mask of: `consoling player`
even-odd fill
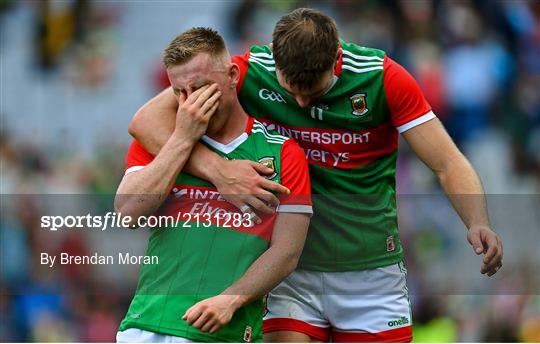
[[[244,56],[234,56],[233,60],[241,70],[237,90],[242,106],[267,126],[295,139],[305,151],[310,167],[314,213],[298,269],[269,294],[264,325],[265,340],[270,341],[408,341],[412,340],[411,317],[403,261],[403,249],[398,235],[395,182],[398,134],[401,134],[420,159],[433,170],[452,204],[468,229],[467,238],[477,254],[484,254],[480,272],[492,277],[502,265],[502,242],[490,228],[486,209],[484,191],[478,176],[451,140],[410,74],[383,51],[340,41],[334,21],[318,10],[298,9],[281,18],[276,25],[271,46],[252,46]],[[205,147],[198,146],[189,159],[189,172],[212,182],[222,194],[226,194],[232,203],[245,211],[268,211],[259,198],[268,197],[262,190],[269,184],[262,184],[265,179],[246,161],[227,161]],[[174,122],[177,105],[172,89],[167,89],[140,109],[130,127],[131,133],[151,152],[158,152],[181,121]]]
[[[118,342],[187,342],[191,341],[226,342],[262,341],[263,296],[294,270],[302,250],[312,212],[308,166],[303,151],[293,140],[266,129],[264,125],[251,117],[241,107],[235,90],[241,75],[238,65],[232,62],[221,36],[213,29],[193,28],[176,37],[165,50],[163,61],[179,104],[174,131],[155,158],[137,142],[133,142],[128,152],[126,173],[116,193],[115,208],[124,216],[131,216],[133,223],[142,216],[161,215],[183,219],[176,227],[152,229],[146,255],[158,257],[159,264],[145,265],[141,268],[138,287],[126,316],[121,323],[117,338]],[[253,223],[249,214],[243,214],[219,194],[215,186],[184,171],[185,164],[197,142],[224,159],[248,159],[254,169],[273,170],[265,184],[269,188],[280,183],[291,192],[281,197],[275,213],[263,216]]]

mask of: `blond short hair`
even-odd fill
[[[179,35],[168,45],[163,54],[163,62],[166,68],[168,68],[172,66],[184,64],[200,53],[206,53],[213,57],[218,57],[228,52],[227,51],[224,40],[218,32],[212,28],[196,27],[188,30]]]

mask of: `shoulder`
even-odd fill
[[[382,50],[373,48],[363,47],[353,43],[348,43],[340,40],[340,44],[342,53],[342,70],[358,74],[376,71],[383,71],[383,65],[387,53]]]
[[[286,142],[291,139],[285,136],[279,134],[277,131],[268,129],[263,123],[256,120],[254,120],[252,129],[252,133],[258,134],[262,137],[269,143],[275,144],[282,145]]]
[[[250,49],[247,54],[247,58],[249,65],[257,70],[265,71],[270,72],[275,72],[275,63],[271,49],[267,46],[252,45]]]

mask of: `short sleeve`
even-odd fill
[[[154,158],[150,153],[146,151],[144,147],[136,140],[133,140],[128,150],[126,157],[126,166],[124,175],[140,170],[150,163]]]
[[[414,78],[400,65],[388,57],[385,57],[384,64],[384,75],[383,82],[388,105],[391,113],[391,119],[393,126],[397,129],[400,134],[418,125],[435,118],[435,116],[430,105],[425,98],[420,88]]]
[[[277,210],[279,212],[302,213],[313,214],[311,199],[311,188],[309,176],[308,164],[304,152],[293,139],[289,139],[283,144],[281,154],[281,183],[290,190],[290,194],[280,196],[280,204]]]
[[[250,52],[249,50],[243,55],[236,55],[231,57],[232,62],[237,64],[240,70],[240,78],[236,88],[237,88],[237,93],[240,93],[248,68],[249,65],[248,62]]]

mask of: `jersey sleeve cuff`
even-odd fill
[[[400,134],[406,131],[426,122],[436,117],[436,115],[432,112],[434,111],[429,111],[429,112],[421,116],[402,125],[396,128]]]
[[[133,166],[127,169],[126,170],[124,174],[124,176],[128,175],[129,174],[143,169],[146,166]]]
[[[280,204],[277,208],[276,212],[297,213],[303,213],[308,214],[311,216],[313,213],[312,206],[310,205],[290,204]]]

